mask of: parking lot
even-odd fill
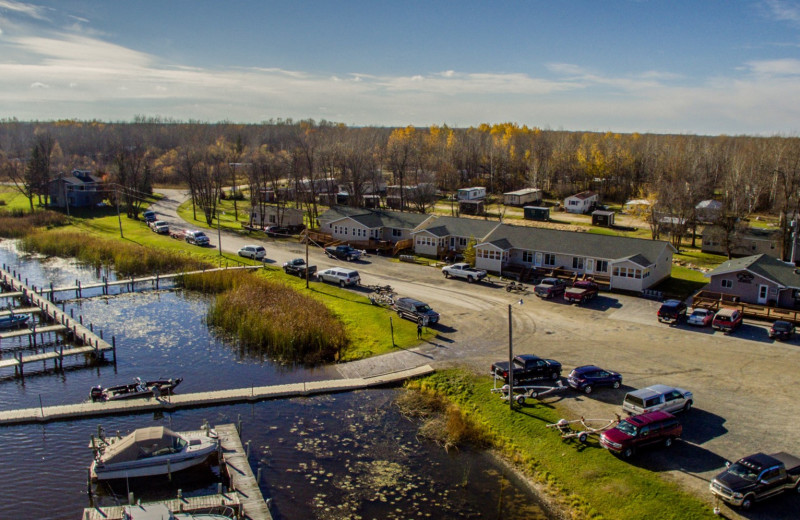
[[[734,460],[751,453],[784,451],[800,455],[794,419],[800,410],[794,381],[800,371],[800,342],[796,339],[781,344],[767,338],[768,325],[750,321],[730,335],[684,325],[670,326],[656,321],[659,302],[605,292],[584,306],[569,305],[560,298],[542,301],[530,292],[526,294],[508,293],[500,283],[469,283],[459,280],[445,280],[439,269],[400,262],[372,255],[358,262],[335,262],[312,248],[310,261],[321,269],[338,264],[358,269],[363,284],[391,284],[399,294],[428,302],[442,317],[435,337],[413,351],[404,351],[335,368],[342,374],[360,374],[430,362],[438,367],[466,366],[480,374],[487,374],[491,363],[508,357],[508,305],[512,304],[514,352],[529,353],[558,360],[564,365],[564,377],[575,366],[594,364],[623,374],[623,388],[598,390],[589,396],[565,391],[543,402],[560,404],[573,417],[614,417],[627,391],[659,383],[685,388],[694,392],[695,408],[680,418],[684,425],[683,439],[671,448],[644,452],[630,462],[662,473],[710,502],[708,481],[723,468],[725,460]],[[728,518],[775,519],[799,518],[800,496],[788,494],[757,505],[744,515],[724,508]],[[258,242],[266,246],[268,260],[276,265],[305,253],[302,245],[289,241],[266,239]],[[254,240],[223,234],[224,249],[233,251]]]

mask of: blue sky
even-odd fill
[[[0,118],[49,120],[63,118],[131,121],[136,114],[185,120],[258,122],[273,118],[324,119],[354,125],[472,125],[510,121],[542,128],[599,131],[715,134],[794,135],[800,134],[800,0],[639,0],[395,1],[241,1],[137,0],[132,1],[70,0],[31,2],[0,0]]]

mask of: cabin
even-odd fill
[[[379,242],[396,243],[403,240],[408,240],[412,237],[411,233],[417,229],[425,222],[434,216],[427,214],[358,208],[354,208],[346,206],[337,206],[329,209],[318,217],[319,231],[329,234],[334,240],[350,243],[361,243],[365,247],[370,247],[369,242]]]
[[[766,254],[775,258],[781,258],[783,253],[781,245],[781,234],[779,229],[747,228],[735,230],[730,241],[731,256],[739,257]],[[726,232],[723,227],[715,225],[705,226],[702,232],[701,252],[707,253],[727,255],[726,246]]]
[[[532,206],[524,206],[523,209],[524,219],[528,220],[543,221],[550,221],[550,208],[546,207]]]
[[[50,207],[61,208],[72,208],[95,207],[109,197],[108,187],[100,177],[93,175],[91,171],[75,169],[68,175],[62,174],[48,183],[47,188]]]
[[[600,210],[596,210],[592,212],[592,225],[603,227],[610,227],[614,226],[614,219],[615,213],[612,211]]]
[[[800,303],[800,271],[793,265],[779,260],[767,254],[760,254],[729,260],[704,275],[711,280],[703,292],[719,293],[740,302],[758,305],[768,305],[786,308],[796,308]]]
[[[566,198],[564,201],[564,205],[565,211],[569,213],[585,214],[593,211],[598,202],[599,196],[597,193],[590,191],[584,191]]]
[[[270,225],[275,225],[289,228],[295,230],[299,230],[304,228],[304,212],[300,209],[277,205],[262,204],[251,208],[250,216],[250,226],[254,227],[263,228]]]
[[[486,198],[486,187],[471,187],[469,188],[463,188],[457,190],[457,200],[462,201],[471,201],[482,200]]]
[[[522,206],[532,204],[539,204],[543,201],[542,189],[530,188],[525,189],[509,192],[503,194],[504,198],[504,205],[515,206]]]
[[[500,224],[496,221],[490,221],[464,218],[441,216],[435,216],[428,220],[416,230],[411,233],[414,243],[414,252],[419,255],[438,257],[462,252],[467,246],[470,238],[480,241]]]

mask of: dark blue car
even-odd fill
[[[587,365],[578,367],[571,371],[567,379],[570,387],[588,394],[593,391],[594,387],[602,386],[606,386],[614,388],[620,388],[622,381],[622,376],[618,373],[606,370],[593,365]]]

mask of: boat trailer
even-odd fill
[[[580,443],[586,443],[590,435],[598,435],[615,426],[622,420],[619,414],[615,414],[616,418],[611,420],[601,419],[587,419],[583,417],[579,419],[571,420],[561,419],[555,423],[546,425],[547,428],[554,428],[558,430],[562,439],[572,439],[577,438]],[[572,425],[579,425],[577,428]]]
[[[514,401],[521,406],[525,403],[526,398],[538,398],[568,389],[559,381],[557,386],[534,386],[526,385],[514,386]],[[490,389],[492,393],[500,393],[503,400],[508,400],[509,389],[509,385],[505,383],[502,387]]]

